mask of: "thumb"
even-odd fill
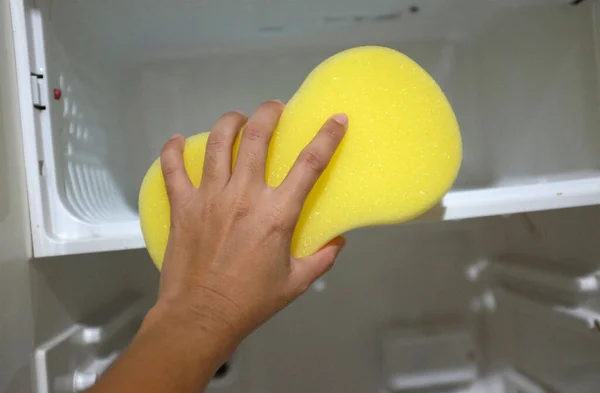
[[[307,257],[293,260],[292,269],[292,277],[293,285],[301,290],[302,292],[312,285],[312,283],[332,268],[338,255],[346,244],[346,240],[340,236],[335,238],[314,254]]]

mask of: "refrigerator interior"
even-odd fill
[[[39,113],[39,132],[27,145],[36,144],[38,165],[28,172],[30,189],[39,187],[46,200],[35,190],[29,205],[39,205],[32,215],[36,256],[42,256],[143,247],[137,217],[137,195],[143,175],[170,134],[181,133],[187,136],[208,130],[222,113],[236,109],[251,113],[264,99],[289,99],[305,77],[320,61],[345,48],[362,45],[384,45],[403,51],[420,63],[442,86],[457,114],[464,141],[464,160],[457,182],[440,210],[432,214],[438,218],[455,219],[596,203],[600,163],[599,121],[597,8],[592,0],[573,6],[567,1],[503,1],[453,0],[346,2],[341,6],[334,1],[278,2],[259,0],[222,3],[179,0],[166,3],[158,1],[115,0],[88,2],[38,0],[35,6],[26,1],[32,69],[42,72],[40,98],[49,110]]]
[[[34,6],[43,22],[42,42],[31,45],[45,54],[48,93],[61,89],[61,99],[48,101],[49,130],[43,137],[51,142],[51,154],[39,163],[40,173],[50,174],[61,207],[78,226],[52,221],[52,232],[61,240],[81,237],[85,223],[91,237],[126,234],[137,226],[137,194],[143,174],[170,135],[177,132],[187,136],[208,130],[222,113],[236,108],[251,113],[262,101],[275,98],[287,101],[313,67],[335,52],[356,45],[375,44],[396,48],[414,58],[441,84],[456,112],[464,138],[464,163],[453,191],[488,190],[574,179],[591,180],[600,175],[597,11],[592,0],[571,7],[566,1],[457,0],[399,1],[295,1],[200,2],[185,0],[108,0],[102,1],[38,0]],[[540,392],[595,393],[600,347],[597,325],[595,244],[597,209],[588,208],[463,221],[363,229],[348,234],[348,247],[335,269],[296,303],[248,339],[232,358],[229,372],[210,387],[213,392],[393,392],[398,391],[532,393]],[[152,287],[155,273],[142,284]],[[593,283],[581,290],[580,282]]]

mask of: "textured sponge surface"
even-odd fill
[[[348,131],[333,159],[307,199],[292,241],[292,255],[300,257],[312,254],[334,237],[351,229],[363,226],[398,223],[417,217],[437,204],[452,185],[458,173],[462,157],[459,127],[451,107],[439,86],[418,64],[399,52],[384,47],[360,47],[338,53],[315,68],[286,106],[271,143],[267,165],[267,184],[277,187],[283,180],[300,152],[310,141],[328,117],[336,113],[346,113],[350,119]],[[142,230],[151,257],[160,269],[169,231],[169,205],[158,160],[150,169],[143,182],[139,202]],[[197,185],[200,180],[207,133],[186,140],[184,159],[191,180]]]

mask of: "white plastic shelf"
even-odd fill
[[[579,180],[556,181],[538,184],[498,187],[480,190],[466,191],[451,191],[443,200],[441,217],[446,220],[454,220],[478,217],[500,215],[583,206],[600,204],[600,176],[593,176],[588,178]]]

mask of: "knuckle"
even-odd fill
[[[206,215],[208,216],[214,213],[217,209],[217,204],[215,200],[213,199],[207,199],[202,205],[203,210]]]
[[[291,226],[290,224],[290,220],[287,219],[286,209],[281,206],[273,206],[272,211],[269,217],[268,223],[272,231],[277,232],[285,232],[289,231]]]
[[[261,140],[265,138],[266,134],[264,130],[259,127],[258,126],[249,124],[246,128],[243,133],[243,136],[247,139],[252,141]]]
[[[212,176],[217,170],[217,158],[214,156],[210,154],[206,154],[204,160],[204,167],[203,169],[204,175],[208,175]]]
[[[169,178],[170,177],[174,174],[176,173],[176,167],[167,163],[163,163],[162,167],[163,175],[165,178]]]
[[[235,198],[231,208],[231,211],[234,217],[239,218],[247,217],[251,212],[252,208],[251,204],[246,197],[237,196],[239,197]]]
[[[175,141],[168,141],[163,147],[161,151],[160,157],[160,161],[163,174],[166,178],[172,175],[179,169],[178,167],[176,154],[183,154],[177,146]]]
[[[246,153],[245,165],[249,172],[253,173],[257,171],[258,169],[258,157],[255,153],[251,152]]]
[[[322,172],[326,166],[326,162],[318,151],[310,149],[307,149],[301,152],[298,159],[301,165],[308,170],[315,172]]]
[[[161,159],[161,167],[164,178],[168,178],[174,175],[175,175],[178,170],[178,168],[177,164],[170,159],[166,157],[163,157],[162,161]]]
[[[209,151],[219,152],[223,150],[226,144],[225,138],[217,133],[211,132],[206,143],[207,144],[206,148],[208,152]]]

